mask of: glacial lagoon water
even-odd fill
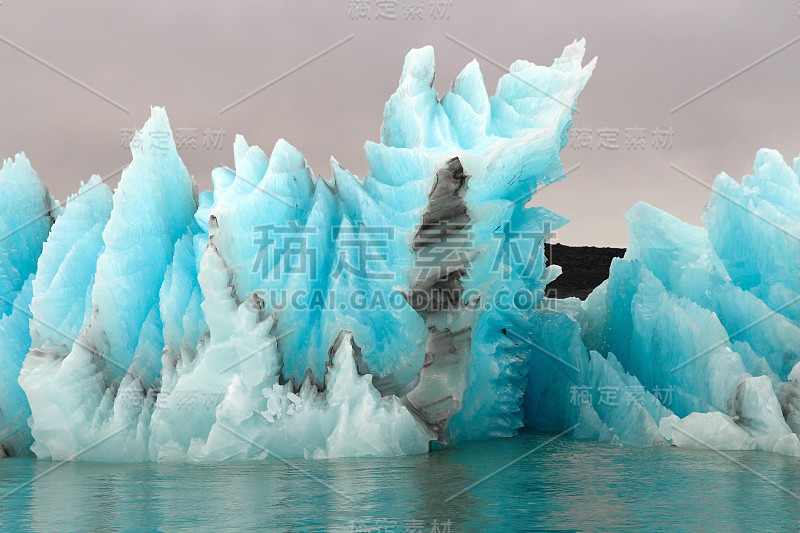
[[[634,448],[584,441],[542,433],[524,432],[520,437],[468,443],[422,455],[383,459],[281,460],[229,462],[209,464],[131,464],[59,463],[22,458],[0,459],[0,528],[4,531],[150,531],[212,530],[417,532],[590,530],[707,531],[797,531],[800,525],[800,460],[764,452],[720,452],[671,448]]]

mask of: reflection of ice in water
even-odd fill
[[[800,512],[795,499],[768,481],[796,494],[800,493],[800,466],[793,459],[778,455],[731,452],[734,462],[711,451],[622,447],[560,438],[450,501],[449,497],[551,438],[550,434],[525,434],[518,438],[470,443],[428,454],[395,458],[300,460],[292,467],[278,461],[195,464],[64,464],[0,502],[0,520],[5,530],[28,528],[34,530],[169,530],[198,528],[206,530],[256,528],[273,531],[288,529],[350,531],[350,524],[371,524],[395,522],[397,531],[421,521],[427,533],[434,523],[452,520],[451,531],[528,531],[532,529],[631,529],[698,530],[713,522],[721,530],[765,527],[781,530],[797,527]],[[5,494],[18,483],[44,473],[54,463],[16,459],[0,462],[0,494]],[[347,498],[317,482],[312,476],[344,493]],[[741,465],[761,474],[764,480]]]

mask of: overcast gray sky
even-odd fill
[[[122,147],[123,129],[142,127],[152,105],[165,105],[173,128],[194,128],[197,146],[179,151],[201,188],[210,188],[210,170],[220,164],[232,165],[233,134],[239,133],[268,152],[281,136],[304,153],[315,173],[329,175],[329,155],[358,175],[365,174],[364,140],[378,140],[384,102],[396,87],[406,51],[431,43],[435,48],[437,67],[436,87],[442,95],[462,67],[476,55],[446,37],[447,33],[475,50],[491,94],[502,71],[493,62],[507,65],[520,58],[547,65],[575,38],[587,38],[587,59],[599,56],[597,68],[580,99],[574,123],[586,145],[567,146],[562,154],[566,167],[582,165],[565,180],[537,193],[535,202],[567,216],[572,221],[557,234],[562,243],[622,246],[628,241],[623,213],[641,199],[696,224],[710,191],[673,169],[674,164],[708,184],[722,170],[738,178],[751,170],[756,151],[762,147],[778,148],[789,161],[800,152],[800,67],[800,31],[798,0],[646,0],[451,0],[432,13],[431,0],[425,0],[421,15],[406,17],[411,2],[396,0],[395,19],[376,18],[379,0],[371,0],[369,18],[354,19],[349,0],[304,1],[157,2],[1,0],[0,7],[0,156],[8,157],[23,149],[46,184],[62,200],[92,174],[106,175],[128,162],[131,154]],[[224,131],[222,150],[204,146],[205,130]],[[220,110],[291,70],[295,71],[223,114]],[[600,149],[601,131],[616,132],[618,150]],[[644,131],[645,147],[634,150],[625,145]],[[718,84],[712,91],[673,113],[672,109]],[[653,146],[654,131],[672,131],[671,138],[662,135]],[[338,46],[314,61],[300,66],[338,42]],[[783,50],[752,64],[784,45]],[[748,70],[719,85],[751,64]]]

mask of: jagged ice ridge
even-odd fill
[[[545,209],[524,207],[536,189],[565,177],[558,152],[565,146],[577,97],[591,75],[595,61],[583,66],[584,42],[569,45],[550,68],[517,60],[489,98],[477,62],[468,64],[441,99],[433,88],[434,60],[430,46],[408,52],[398,88],[386,104],[379,142],[364,145],[370,172],[360,179],[331,159],[331,177],[315,177],[301,153],[280,139],[269,156],[237,135],[233,145],[235,169],[219,168],[212,173],[213,191],[199,192],[177,153],[164,109],[156,107],[131,145],[132,159],[113,192],[95,175],[62,207],[52,198],[22,153],[4,162],[0,175],[0,441],[4,455],[33,453],[40,458],[109,461],[168,461],[412,454],[428,451],[432,443],[511,436],[523,426],[627,444],[760,449],[800,456],[800,328],[800,185],[798,160],[791,169],[774,151],[759,152],[755,173],[739,184],[725,175],[718,177],[701,227],[691,226],[643,203],[627,214],[632,241],[624,258],[613,262],[609,279],[587,298],[550,301],[542,294],[561,269],[547,266],[542,243],[567,220]],[[146,141],[167,132],[167,144]]]

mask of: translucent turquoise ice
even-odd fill
[[[645,203],[636,204],[626,215],[631,238],[624,258],[612,261],[609,278],[583,302],[563,303],[561,320],[569,324],[565,331],[577,330],[584,346],[567,350],[560,331],[552,348],[559,357],[584,362],[586,357],[575,350],[595,350],[614,362],[618,374],[630,373],[648,392],[640,402],[651,416],[638,420],[612,419],[597,410],[603,423],[598,437],[624,440],[649,440],[658,426],[662,440],[679,446],[726,449],[758,449],[800,456],[797,413],[800,372],[800,329],[797,318],[800,240],[798,200],[800,192],[797,161],[792,169],[776,151],[761,150],[756,157],[755,172],[738,183],[723,173],[715,180],[709,202],[703,214],[705,227],[693,226]],[[627,390],[613,385],[618,376],[606,369],[601,375],[595,368],[564,380],[558,391],[563,396],[565,387],[586,387],[595,395],[600,387]],[[598,407],[596,397],[579,412],[549,425],[556,431],[583,420],[584,412]],[[589,426],[584,421],[575,431],[579,434]]]
[[[178,155],[165,111],[157,106],[131,146],[133,159],[113,192],[94,176],[62,209],[52,200],[22,154],[5,165],[0,180],[1,206],[23,206],[0,216],[10,231],[39,211],[48,214],[0,243],[3,292],[9,300],[0,324],[3,389],[0,435],[8,453],[22,453],[29,447],[38,458],[114,461],[197,460],[261,457],[400,455],[427,451],[433,439],[441,442],[512,435],[523,425],[529,349],[509,339],[526,336],[547,283],[560,271],[545,266],[543,241],[567,220],[544,209],[523,207],[537,188],[565,177],[558,154],[565,144],[577,97],[594,69],[594,61],[583,67],[584,42],[570,44],[550,68],[516,61],[489,98],[477,62],[469,63],[441,99],[432,87],[435,70],[432,47],[409,51],[396,93],[387,101],[379,143],[365,143],[370,172],[360,179],[332,159],[329,177],[315,176],[302,154],[281,138],[268,154],[237,136],[233,145],[234,166],[212,172],[213,190],[200,193]],[[438,288],[454,288],[457,298],[447,310],[415,298],[439,298]],[[356,266],[369,239],[384,239],[381,252],[368,255],[365,269]],[[440,255],[457,238],[457,259]],[[526,297],[523,305],[507,296],[520,293]],[[297,253],[308,263],[296,269]],[[277,247],[281,239],[299,247]]]
[[[432,444],[515,435],[522,426],[621,444],[756,449],[800,456],[800,206],[800,163],[790,168],[776,152],[760,151],[753,174],[739,183],[723,174],[716,179],[702,227],[692,226],[646,204],[637,204],[626,214],[631,240],[624,258],[613,261],[608,279],[584,301],[543,299],[545,288],[562,270],[546,264],[543,244],[566,219],[541,207],[524,207],[539,188],[565,177],[558,152],[565,146],[577,98],[594,69],[594,60],[583,67],[584,42],[570,44],[550,68],[517,60],[489,98],[477,62],[468,64],[441,99],[433,88],[434,60],[432,47],[409,51],[398,87],[386,104],[379,142],[364,145],[370,171],[358,178],[332,159],[329,177],[315,176],[301,152],[280,138],[268,154],[238,135],[233,144],[234,166],[212,172],[213,190],[200,192],[177,153],[165,111],[157,106],[131,146],[133,159],[113,192],[95,175],[62,207],[52,198],[22,153],[4,163],[0,178],[0,402],[0,442],[3,454],[33,453],[40,458],[104,461],[198,461],[276,457],[392,456],[426,452]]]

